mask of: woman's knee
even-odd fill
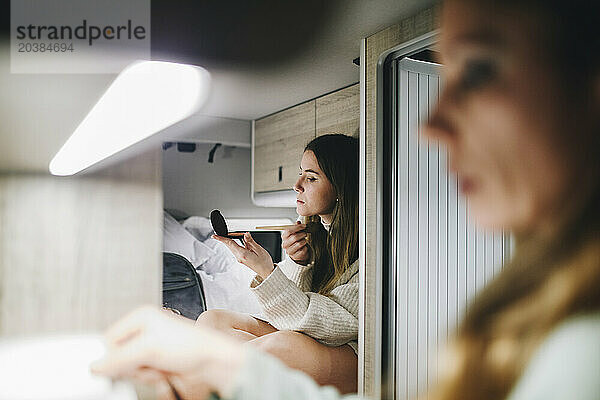
[[[281,355],[289,353],[291,349],[297,348],[301,343],[299,342],[314,340],[299,332],[291,331],[276,331],[252,340],[252,345],[260,350],[281,358]]]
[[[235,317],[231,311],[219,309],[213,309],[202,312],[196,321],[196,326],[201,326],[208,327],[219,330],[226,329],[232,329],[233,323]]]

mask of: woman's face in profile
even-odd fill
[[[477,1],[451,0],[445,3],[442,18],[442,34],[440,42],[441,61],[444,65],[444,88],[439,105],[426,130],[426,136],[442,142],[448,150],[450,169],[458,175],[460,191],[468,198],[471,212],[481,226],[495,228],[507,228],[522,231],[533,229],[559,209],[573,176],[570,167],[573,156],[565,145],[571,134],[568,130],[575,116],[559,87],[559,77],[548,61],[550,57],[540,44],[545,28],[532,16],[515,10],[503,9],[501,3],[493,10]]]
[[[293,189],[297,192],[297,198],[296,209],[298,214],[302,216],[309,216],[318,215],[323,216],[332,213],[336,201],[334,188],[319,166],[317,159],[313,152],[309,150],[304,152],[301,162],[299,177]]]

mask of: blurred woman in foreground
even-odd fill
[[[514,259],[471,305],[448,352],[439,385],[430,389],[430,399],[597,399],[600,393],[600,36],[595,31],[600,24],[600,6],[596,1],[492,0],[449,0],[444,3],[440,47],[445,68],[445,88],[437,111],[428,125],[427,138],[441,141],[448,149],[451,170],[458,176],[462,194],[468,198],[471,212],[481,227],[512,229],[518,242]],[[114,349],[95,366],[95,370],[108,375],[161,381],[168,377],[188,399],[213,391],[227,398],[291,398],[332,399],[338,396],[331,388],[320,388],[302,374],[288,370],[272,358],[240,346],[206,330],[200,332],[154,310],[145,309],[134,313],[114,326],[107,336]]]

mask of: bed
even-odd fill
[[[163,251],[178,254],[186,258],[194,267],[202,283],[207,309],[226,309],[251,314],[262,319],[262,310],[254,295],[250,292],[249,287],[251,281],[255,275],[249,268],[239,263],[230,251],[221,243],[211,237],[213,232],[209,219],[201,216],[194,216],[176,219],[169,213],[164,211],[164,222]],[[279,232],[252,232],[254,227],[260,225],[279,225],[292,223],[291,219],[281,218],[279,219],[236,219],[227,221],[230,230],[250,231],[257,242],[267,249],[276,263],[282,259],[281,238]]]

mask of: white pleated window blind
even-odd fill
[[[436,143],[427,144],[419,139],[421,122],[426,121],[437,103],[441,85],[437,65],[404,58],[391,63],[389,75],[389,107],[387,144],[391,171],[385,180],[390,187],[385,191],[384,207],[391,221],[385,241],[390,244],[384,257],[384,284],[388,291],[385,295],[384,317],[387,340],[383,342],[382,352],[386,352],[385,361],[384,397],[400,399],[413,399],[424,394],[427,387],[435,383],[438,354],[448,337],[462,317],[469,301],[498,272],[509,253],[509,238],[501,233],[483,233],[474,227],[468,215],[468,203],[458,194],[456,178],[448,175],[446,154]]]

